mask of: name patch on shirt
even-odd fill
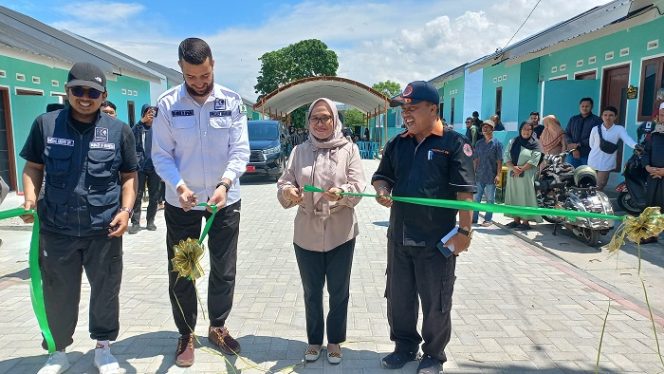
[[[89,148],[92,149],[97,149],[114,150],[116,149],[115,144],[115,143],[93,141],[89,143]]]
[[[219,110],[215,111],[211,111],[209,114],[210,117],[227,117],[232,115],[232,111],[228,110]]]
[[[194,110],[172,110],[171,113],[172,117],[177,117],[194,116]]]
[[[72,139],[63,138],[51,137],[47,137],[47,144],[61,145],[66,146],[73,147],[74,145],[74,140]]]

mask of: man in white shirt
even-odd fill
[[[616,167],[617,149],[621,141],[631,148],[635,148],[636,142],[628,135],[625,126],[615,125],[615,121],[617,117],[617,109],[612,106],[607,106],[602,112],[601,116],[603,123],[594,127],[591,131],[589,142],[591,148],[588,159],[588,165],[597,171],[597,189],[601,191],[606,186],[610,174]]]
[[[152,159],[157,172],[166,183],[166,203],[165,212],[169,274],[169,294],[175,323],[181,336],[176,351],[176,366],[189,367],[194,363],[194,335],[197,313],[197,298],[194,285],[190,279],[179,278],[172,270],[173,247],[182,240],[200,237],[202,218],[210,219],[210,211],[195,206],[202,201],[216,206],[219,210],[209,233],[210,272],[208,290],[208,308],[210,323],[208,339],[225,354],[237,354],[240,350],[240,344],[231,337],[224,325],[232,307],[235,282],[238,238],[241,205],[239,177],[245,172],[250,153],[248,140],[246,110],[238,94],[214,82],[214,62],[209,45],[201,39],[189,38],[181,42],[179,49],[179,62],[184,78],[184,83],[165,92],[158,101],[158,111],[153,126]]]

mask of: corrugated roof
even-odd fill
[[[25,15],[4,7],[0,5],[0,44],[56,60],[72,64],[76,62],[89,62],[96,65],[108,74],[124,75],[128,73],[138,74],[154,79],[161,78],[145,68],[130,62],[107,51],[54,28]]]
[[[176,70],[157,63],[149,60],[146,64],[148,67],[166,76],[169,81],[174,85],[181,84],[184,80],[181,72]]]

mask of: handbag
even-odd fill
[[[598,132],[600,139],[600,149],[604,152],[608,154],[612,154],[616,152],[618,148],[618,144],[607,141],[603,138],[602,131],[602,124],[598,124]]]

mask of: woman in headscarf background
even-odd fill
[[[324,331],[327,330],[327,358],[330,363],[338,364],[342,358],[340,343],[345,341],[351,267],[358,226],[354,208],[360,201],[359,197],[341,197],[340,192],[362,193],[367,185],[358,147],[342,135],[342,126],[335,104],[328,99],[322,98],[314,101],[309,108],[307,119],[310,135],[308,140],[293,149],[286,169],[278,182],[278,200],[284,208],[299,207],[294,221],[294,247],[304,291],[307,336],[309,345],[305,352],[305,361],[318,360],[322,347]],[[325,324],[323,313],[323,287],[326,281],[329,295],[329,310]],[[303,193],[303,188],[307,183],[323,189],[326,193]]]
[[[537,207],[536,193],[534,186],[534,181],[537,169],[543,154],[539,141],[533,135],[533,127],[529,122],[524,122],[520,124],[519,135],[509,142],[504,153],[504,160],[506,165],[510,171],[506,186],[505,197],[505,205],[511,205]],[[542,220],[541,216],[522,216],[506,215],[513,218],[513,222],[505,225],[510,228],[531,229],[528,221],[541,222]]]
[[[664,118],[664,101],[659,105],[658,116],[654,124],[654,128],[645,142],[645,149],[641,161],[645,168],[648,174],[647,181],[647,189],[646,196],[647,206],[660,207],[660,211],[664,213]],[[657,236],[643,241],[642,240],[641,244],[653,243],[657,242]]]
[[[566,147],[565,135],[560,123],[554,115],[547,115],[543,120],[544,129],[539,139],[542,150],[544,154],[560,154]]]

